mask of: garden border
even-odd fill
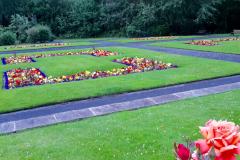
[[[131,59],[135,59],[135,57],[124,57],[120,59],[115,59],[112,61],[111,62],[122,64],[126,66],[127,67],[117,68],[113,68],[111,71],[114,69],[124,69],[124,72],[118,72],[122,74],[116,75],[114,75],[113,73],[106,76],[107,75],[100,76],[95,78],[90,76],[84,79],[74,79],[76,74],[81,74],[85,72],[85,71],[80,72],[70,75],[66,75],[66,77],[74,77],[73,80],[68,80],[64,81],[62,78],[63,81],[62,82],[44,83],[38,85],[42,85],[47,84],[64,83],[78,81],[94,79],[102,78],[113,77],[124,76],[130,74],[134,74],[147,72],[156,71],[161,71],[170,69],[174,69],[178,68],[178,66],[174,64],[169,63],[170,65],[171,66],[167,66],[168,63],[165,63],[161,61],[156,61],[160,63],[156,63],[164,65],[165,68],[161,68],[157,69],[156,68],[152,66],[152,68],[148,66],[149,70],[145,70],[145,68],[140,72],[136,72],[138,68],[133,69],[134,65],[135,64],[126,64],[122,62],[118,62],[118,60],[122,60],[121,61],[125,58],[126,59],[130,58]],[[5,82],[6,87],[4,87],[8,90],[9,88],[8,83],[8,79],[7,72],[12,71],[10,70],[5,72],[4,72],[5,74],[5,78],[4,76],[6,83]],[[26,87],[35,86],[39,86],[37,85],[30,84],[30,85],[15,87],[11,88],[14,89]],[[42,72],[39,68],[34,68],[38,70],[43,77],[43,78],[47,78],[46,74]],[[92,73],[90,74],[97,73],[106,73],[109,71],[94,71],[89,73]],[[144,59],[152,62],[156,62],[154,61],[156,60],[152,59],[142,58]],[[129,70],[128,72],[128,67],[132,67],[131,73]],[[25,68],[27,69],[21,69],[23,70],[27,70],[31,68]],[[55,77],[55,78],[59,78],[60,77]],[[63,76],[59,76],[61,77]]]
[[[5,85],[4,86],[6,87],[3,87],[4,89],[9,90],[10,89],[8,85],[8,77],[7,72],[11,71],[9,70],[4,72],[3,81]],[[38,69],[39,73],[40,71],[41,77],[42,75],[45,79],[47,77],[45,73],[43,72],[38,68],[35,69]],[[29,86],[18,87],[16,88],[21,88],[31,86],[36,86],[34,85],[27,85]],[[29,69],[28,67],[27,69],[23,69],[25,70]]]
[[[216,86],[203,88],[177,92],[172,93],[163,95],[158,95],[151,97],[140,98],[133,100],[129,100],[124,102],[116,103],[111,103],[102,105],[98,105],[94,107],[82,108],[74,110],[64,111],[56,113],[51,113],[41,116],[35,116],[31,118],[24,118],[20,117],[20,119],[16,120],[5,121],[0,123],[0,134],[7,134],[14,133],[34,128],[43,127],[56,124],[80,120],[92,117],[101,116],[124,111],[129,111],[159,105],[186,99],[205,96],[209,95],[214,94],[222,93],[234,90],[240,89],[240,82],[233,83]]]
[[[8,83],[8,79],[7,72],[3,72],[3,89],[4,89],[8,90],[9,88]]]
[[[2,63],[3,65],[7,65],[6,60],[6,58],[1,58]]]
[[[8,64],[6,61],[6,57],[2,58],[1,58],[3,66],[4,65],[14,65],[12,64]],[[22,62],[25,63],[36,63],[38,61],[34,60],[35,59],[31,57],[28,59],[32,62]]]

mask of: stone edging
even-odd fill
[[[240,89],[240,82],[236,82],[238,83],[233,83],[212,87],[181,92],[178,92],[171,94],[159,96],[151,97],[140,99],[118,103],[109,104],[95,107],[77,110],[68,111],[32,118],[15,121],[6,122],[0,124],[0,134],[6,134],[13,133],[33,128],[46,126],[55,124],[60,123],[72,121],[88,118],[90,117],[101,116],[117,112],[132,110],[158,105],[185,99],[203,96],[214,94],[221,93],[233,90]]]

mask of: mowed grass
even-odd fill
[[[114,94],[154,88],[183,83],[200,80],[226,76],[240,74],[240,64],[221,61],[203,59],[199,58],[176,55],[167,54],[144,50],[125,48],[104,48],[108,50],[119,52],[119,56],[99,57],[83,56],[54,57],[38,59],[36,63],[32,63],[15,65],[5,65],[7,66],[0,65],[0,69],[1,77],[3,72],[11,69],[20,67],[21,68],[33,67],[40,68],[45,74],[55,76],[73,74],[86,70],[94,71],[95,70],[103,70],[122,66],[121,64],[113,63],[112,60],[124,57],[143,57],[160,61],[167,63],[172,63],[179,66],[177,67],[179,68],[160,71],[155,71],[133,74],[123,76],[103,78],[58,84],[53,84],[20,88],[9,90],[0,89],[0,112],[7,112],[29,108],[39,107],[45,105],[59,103],[69,101]],[[0,84],[3,84],[2,79],[0,79]],[[94,59],[96,59],[96,63],[94,63]]]
[[[19,133],[0,137],[0,146],[1,144],[0,156],[1,160],[15,160],[20,159],[28,160],[32,159],[37,160],[44,160],[48,159],[55,160],[126,160],[173,160],[173,143],[176,141],[180,143],[187,137],[193,140],[201,138],[198,127],[204,125],[204,123],[210,119],[234,121],[236,124],[240,124],[239,116],[240,112],[239,108],[240,104],[240,90],[227,93],[185,100],[145,109],[135,111],[123,112],[101,117],[91,118],[86,120],[63,124],[42,128],[35,129]]]
[[[19,48],[18,46],[24,46],[24,44],[18,45],[8,46],[0,46],[0,51],[12,51],[21,50],[32,49],[47,48],[65,47],[70,46],[80,46],[91,45],[95,45],[96,43],[85,41],[75,41],[71,42],[63,42],[68,44],[64,45],[65,46],[43,46],[33,47],[28,45],[35,45],[33,44],[25,44],[27,46],[23,48]]]
[[[178,48],[182,49],[197,50],[203,51],[218,52],[234,54],[240,54],[240,41],[231,41],[219,42],[218,45],[212,46],[202,46],[196,45],[186,44],[186,42],[179,42],[176,41],[172,42],[163,42],[151,44],[151,45],[156,46],[172,48]]]
[[[12,69],[16,68],[17,67],[26,68],[30,66],[34,67],[39,68],[48,76],[58,77],[59,76],[76,74],[82,71],[89,71],[106,70],[110,70],[114,68],[118,68],[127,67],[124,65],[119,63],[115,63],[108,59],[104,58],[100,58],[92,56],[87,55],[83,55],[77,56],[79,55],[75,56],[69,56],[55,57],[41,58],[37,58],[35,59],[37,62],[30,65],[26,63],[24,64],[18,65],[6,66],[7,68]]]

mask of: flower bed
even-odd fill
[[[111,70],[105,71],[96,71],[92,72],[88,71],[80,72],[73,75],[71,75],[65,76],[65,75],[58,77],[51,77],[53,76],[46,77],[39,69],[33,68],[23,70],[21,69],[9,70],[11,71],[6,72],[5,83],[6,81],[5,87],[6,89],[10,89],[28,86],[31,85],[36,85],[51,84],[67,82],[78,81],[83,80],[100,78],[107,77],[124,75],[149,71],[156,70],[163,70],[171,68],[175,68],[178,67],[169,63],[165,63],[157,61],[147,59],[143,58],[133,58],[125,57],[127,58],[117,59],[112,62],[121,63],[127,65],[127,67],[120,68],[116,68]]]
[[[196,45],[205,46],[213,46],[218,45],[219,42],[229,41],[233,41],[240,40],[239,38],[221,38],[223,39],[211,40],[200,40],[188,42],[186,44]]]
[[[135,70],[138,70],[142,72],[144,71],[155,70],[161,70],[166,69],[170,67],[174,67],[173,65],[169,63],[165,63],[157,61],[147,59],[143,58],[131,58],[127,57],[125,58],[114,60],[114,62],[121,63],[132,67],[134,71]]]
[[[10,64],[15,64],[24,63],[28,63],[37,62],[31,58],[33,57],[27,56],[11,56],[7,58],[2,58],[2,61],[3,65]]]
[[[178,38],[175,36],[162,36],[160,37],[150,37],[136,38],[132,38],[132,40],[156,40],[169,39]]]
[[[39,69],[33,68],[26,69],[22,69],[18,68],[20,69],[15,69],[8,71],[4,73],[5,81],[5,87],[6,89],[10,89],[15,88],[28,86],[33,85],[41,85],[45,83],[44,81],[46,78],[45,74],[40,71]]]
[[[199,41],[194,41],[186,43],[187,44],[195,45],[206,46],[214,46],[218,44],[214,41],[212,40],[197,40]]]
[[[111,56],[118,55],[118,53],[109,51],[101,50],[88,50],[90,51],[73,52],[60,53],[48,54],[38,54],[30,56],[13,56],[6,58],[2,58],[2,61],[3,65],[9,64],[13,64],[26,63],[37,62],[32,58],[43,58],[48,57],[65,56],[83,55],[88,55],[100,57],[105,56]]]
[[[60,53],[48,54],[38,54],[31,56],[34,58],[41,58],[50,57],[63,56],[67,56],[82,55],[88,55],[100,57],[105,56],[111,56],[118,55],[118,53],[109,51],[101,50],[89,50],[89,51],[73,52]]]
[[[67,43],[44,43],[42,44],[35,44],[21,45],[17,45],[4,48],[7,49],[16,49],[31,48],[46,47],[54,46],[52,47],[61,46],[65,46],[69,44]]]

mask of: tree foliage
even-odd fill
[[[194,34],[198,32],[198,30],[206,30],[209,32],[229,32],[233,29],[240,29],[240,23],[239,19],[240,11],[240,0],[234,0],[163,0],[97,0],[10,0],[0,0],[0,25],[6,26],[10,26],[11,30],[15,32],[17,36],[29,27],[29,23],[32,22],[50,26],[53,32],[56,36],[75,37],[117,36],[128,36],[130,37],[160,35],[181,34]]]
[[[16,37],[15,33],[14,33],[10,31],[5,31],[7,32],[2,32],[0,35],[0,45],[14,45],[16,42]]]
[[[37,25],[32,27],[26,31],[27,35],[27,41],[31,43],[35,43],[39,42],[41,43],[46,42],[52,40],[52,33],[49,27],[47,26],[39,25]]]

